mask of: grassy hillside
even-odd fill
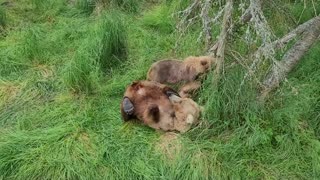
[[[0,179],[213,179],[246,178],[253,179],[316,179],[320,177],[320,46],[319,42],[310,50],[299,65],[278,90],[274,92],[264,106],[256,104],[256,88],[250,80],[240,87],[246,69],[240,66],[233,66],[226,71],[219,87],[214,87],[212,83],[213,73],[209,73],[196,99],[199,104],[205,106],[203,123],[186,133],[177,136],[160,132],[138,124],[121,122],[119,105],[126,86],[134,80],[145,79],[148,68],[154,61],[164,58],[182,58],[192,55],[201,55],[205,53],[203,40],[197,41],[201,27],[196,24],[183,36],[175,32],[176,19],[170,15],[186,7],[189,1],[176,1],[104,0],[100,1],[76,0],[0,0]],[[281,9],[272,6],[263,8],[274,32],[278,35],[284,34],[297,25],[302,23],[314,16],[314,8],[309,0],[304,10],[304,2],[284,0],[278,6],[285,8],[289,15],[284,15]],[[236,48],[240,53],[251,49],[243,43],[235,41],[229,48]],[[232,56],[227,55],[227,65],[233,62]],[[213,33],[218,35],[219,25],[215,25]],[[316,2],[316,11],[320,13],[320,3]]]

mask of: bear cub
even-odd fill
[[[152,64],[148,71],[147,76],[147,80],[154,81],[161,83],[174,84],[181,83],[185,84],[180,88],[179,93],[181,97],[189,97],[189,93],[199,88],[201,84],[197,81],[196,81],[199,76],[209,71],[214,63],[215,65],[215,59],[210,56],[201,56],[197,57],[193,56],[189,56],[189,57],[182,61],[174,59],[170,60],[161,60]]]

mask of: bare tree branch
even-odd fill
[[[211,3],[211,0],[204,0],[206,1],[202,4],[202,8],[201,13],[200,15],[202,19],[203,29],[203,30],[205,34],[205,41],[206,47],[209,47],[212,39],[211,32],[211,23],[209,15],[209,11]]]
[[[263,82],[263,86],[261,91],[260,100],[264,100],[270,91],[279,86],[280,83],[286,76],[296,65],[301,59],[303,56],[311,47],[317,40],[317,38],[320,34],[320,16],[318,16],[307,22],[313,22],[309,26],[308,30],[303,33],[303,37],[295,43],[291,49],[287,51],[280,62],[275,62],[270,72],[267,76],[265,80]]]
[[[309,28],[310,28],[311,25],[315,23],[316,20],[317,22],[317,18],[313,18],[300,25],[296,28],[290,32],[280,39],[277,40],[272,44],[276,47],[274,48],[280,48],[284,45],[291,41],[292,39],[301,34]]]
[[[252,24],[253,28],[258,36],[262,39],[262,44],[258,49],[253,55],[253,59],[254,59],[251,65],[250,66],[249,70],[244,76],[239,88],[240,92],[241,88],[245,83],[247,79],[253,75],[259,66],[263,59],[263,58],[268,59],[272,59],[270,60],[275,61],[274,54],[275,56],[275,50],[273,46],[272,45],[272,40],[274,36],[262,11],[261,6],[261,1],[259,0],[250,0],[250,4],[246,11],[245,11],[243,16],[249,16],[245,14],[250,14],[250,24]]]
[[[216,65],[215,74],[218,80],[221,72],[222,67],[224,62],[225,46],[226,46],[228,32],[230,28],[231,24],[233,7],[233,1],[231,0],[227,0],[224,10],[224,14],[222,27],[221,30],[218,41],[216,43],[209,51],[209,53],[216,57]]]
[[[196,15],[192,17],[190,17],[195,10],[199,7],[200,3],[201,0],[194,0],[194,2],[184,10],[173,14],[172,15],[173,17],[176,13],[180,19],[181,17],[181,20],[177,23],[176,28],[179,33],[179,36],[175,44],[175,52],[178,48],[178,45],[180,40],[185,33],[185,32],[189,27],[190,26],[199,18],[199,15]]]

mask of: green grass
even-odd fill
[[[1,34],[4,29],[6,25],[7,17],[6,16],[6,12],[4,8],[0,7],[0,32]]]
[[[227,69],[218,88],[212,85],[213,72],[208,74],[198,95],[195,100],[206,108],[202,118],[204,122],[190,131],[179,136],[169,144],[163,142],[163,133],[135,123],[123,123],[121,119],[119,105],[126,86],[134,80],[145,79],[147,70],[154,61],[164,58],[183,58],[190,55],[202,55],[205,51],[203,42],[196,41],[201,30],[195,24],[180,41],[178,48],[174,49],[179,34],[174,33],[175,19],[171,17],[171,13],[186,6],[186,1],[159,3],[147,1],[118,1],[119,5],[105,6],[99,14],[85,4],[81,6],[64,1],[23,0],[6,9],[6,33],[0,37],[0,179],[244,179],[317,179],[320,175],[320,90],[320,65],[319,60],[320,44],[318,43],[310,50],[298,66],[262,106],[256,102],[257,89],[255,80],[248,80],[239,88],[246,69],[238,65]],[[276,13],[267,17],[276,33],[282,35],[294,26],[294,22],[290,22]],[[303,8],[300,4],[287,1],[282,4],[293,11],[289,11],[295,18]],[[237,40],[230,46],[243,54],[253,50]],[[233,58],[227,54],[226,66],[233,62]],[[310,18],[310,14],[302,15],[301,22]],[[277,28],[276,24],[286,24]],[[87,3],[88,1],[74,1]]]
[[[83,13],[91,14],[94,10],[95,9],[95,5],[96,5],[94,0],[77,0],[75,3],[76,7],[81,10],[82,10]]]
[[[149,11],[145,13],[143,17],[143,24],[157,31],[164,33],[172,33],[174,30],[174,23],[172,17],[171,19],[171,15],[169,7],[162,5],[160,5],[155,7]]]

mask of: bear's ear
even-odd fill
[[[122,117],[124,121],[127,121],[133,118],[134,118],[134,109],[135,111],[133,104],[129,98],[128,97],[124,97],[121,104],[121,111]]]
[[[202,66],[206,66],[208,63],[207,61],[203,60],[202,59],[201,64]]]
[[[169,87],[165,87],[163,90],[165,94],[166,94],[168,98],[173,95],[180,97],[180,96],[176,91]]]
[[[181,103],[182,99],[182,98],[174,94],[173,93],[170,97],[169,95],[169,100],[173,103]]]
[[[132,82],[131,86],[130,84],[131,88],[133,88],[134,91],[137,91],[144,86],[142,84],[140,81],[135,81],[133,82]]]

